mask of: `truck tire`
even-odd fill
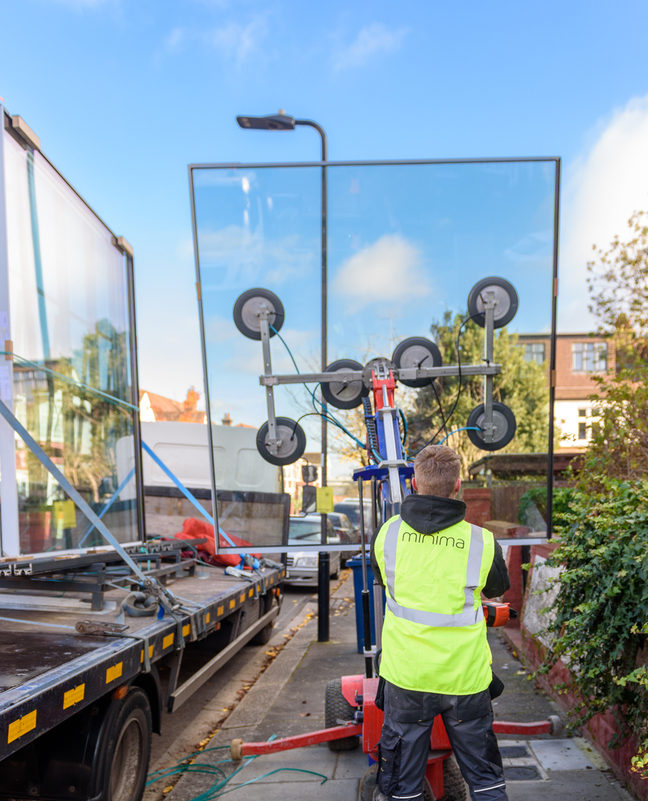
[[[451,756],[444,761],[443,766],[444,792],[444,801],[468,801],[468,789],[461,773],[457,762],[455,756]]]
[[[130,687],[110,721],[106,734],[102,783],[102,801],[140,801],[144,788],[148,770],[151,745],[152,723],[151,709],[147,695],[140,687]]]
[[[340,678],[328,682],[325,693],[325,727],[329,728],[341,725],[348,721],[354,721],[356,708],[350,705],[342,694]],[[329,741],[328,746],[331,751],[348,751],[356,749],[360,743],[357,735],[345,738]]]
[[[251,644],[256,645],[264,645],[271,639],[274,629],[275,621],[271,621],[258,632],[251,640]]]

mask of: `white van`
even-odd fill
[[[265,461],[258,452],[256,445],[256,428],[212,425],[213,436],[216,484],[218,490],[267,492],[272,493],[282,493],[282,469]],[[141,422],[141,438],[181,482],[189,489],[211,489],[207,431],[207,425],[198,423],[172,422]],[[145,487],[172,487],[177,486],[143,449],[143,482]],[[130,437],[118,441],[116,449],[118,481],[122,482],[132,468],[132,446]],[[127,495],[128,487],[121,498],[134,497],[134,488]]]
[[[290,497],[282,491],[282,468],[266,462],[256,448],[256,429],[213,425],[213,435],[219,524],[224,530],[259,546],[276,546],[287,540]],[[142,440],[192,494],[195,500],[209,514],[213,513],[207,431],[205,424],[177,422],[141,422]],[[143,449],[143,475],[146,522],[148,535],[172,536],[181,531],[186,518],[205,519],[190,501],[185,498],[175,483]],[[120,485],[133,467],[133,449],[128,437],[117,442],[116,454],[118,479]],[[121,500],[134,499],[136,482],[131,481],[120,496]]]

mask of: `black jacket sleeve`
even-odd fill
[[[492,598],[500,596],[510,588],[510,581],[500,542],[494,541],[494,558],[482,593],[488,598]]]

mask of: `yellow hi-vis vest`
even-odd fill
[[[386,590],[386,609],[382,635],[382,650],[380,673],[386,680],[404,689],[454,695],[467,695],[485,690],[491,682],[491,655],[486,636],[486,627],[481,605],[481,591],[485,584],[494,557],[494,540],[491,532],[463,521],[434,534],[420,534],[405,523],[400,516],[390,518],[381,528],[374,543],[374,552]]]

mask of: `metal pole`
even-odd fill
[[[328,364],[327,349],[327,173],[326,169],[327,155],[327,139],[323,128],[316,122],[309,120],[295,120],[295,125],[302,125],[314,128],[321,137],[321,159],[322,163],[321,174],[321,368],[323,372]],[[329,552],[319,552],[318,584],[318,642],[329,641]],[[321,465],[322,487],[327,486],[327,438],[326,405],[323,403],[323,415],[321,419]],[[321,514],[321,543],[327,545],[327,515]]]
[[[547,537],[552,538],[553,518],[554,457],[554,410],[556,387],[556,336],[557,314],[558,280],[558,252],[559,232],[561,160],[557,158],[555,168],[554,238],[553,257],[552,309],[550,352],[549,410],[547,498]]]
[[[2,511],[0,527],[0,554],[16,556],[20,553],[18,497],[16,472],[15,434],[10,426],[0,425],[0,504]],[[9,283],[8,228],[6,213],[6,199],[3,137],[9,135],[4,131],[5,111],[0,103],[0,184],[0,350],[12,351],[11,317]],[[0,400],[13,410],[14,406],[13,371],[13,363],[10,355],[5,355],[0,358]]]
[[[362,583],[361,600],[363,620],[363,645],[365,664],[365,675],[368,679],[373,677],[373,656],[371,630],[371,621],[370,598],[368,586],[368,580],[366,538],[363,497],[363,481],[361,477],[358,482],[358,488],[360,508],[361,558]]]
[[[196,287],[200,338],[207,423],[207,433],[210,469],[210,477],[212,496],[212,517],[214,521],[214,540],[217,553],[220,546],[220,540],[218,528],[217,491],[215,477],[216,473],[215,466],[214,448],[209,387],[208,374],[208,364],[206,350],[206,337],[202,299],[199,248],[195,199],[195,190],[193,178],[193,171],[190,165],[189,170],[190,200],[196,279]]]
[[[139,388],[138,355],[136,320],[135,286],[134,279],[134,262],[133,255],[125,250],[128,296],[129,330],[130,365],[131,369],[131,404],[139,409]],[[132,421],[133,431],[136,513],[140,540],[146,540],[146,524],[141,437],[141,429],[139,411],[133,410]]]

